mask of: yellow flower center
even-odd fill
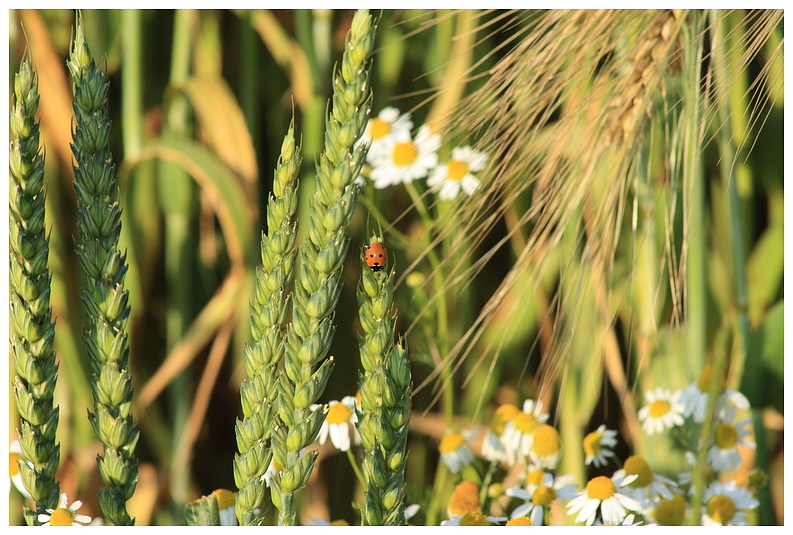
[[[538,428],[535,433],[532,448],[535,454],[541,457],[550,457],[556,455],[560,450],[560,436],[557,430],[552,426],[545,424]]]
[[[331,521],[330,526],[349,526],[349,524],[346,520],[341,519],[339,520]]]
[[[707,504],[707,511],[709,516],[714,520],[723,524],[729,522],[734,516],[736,511],[734,502],[729,497],[721,495],[711,497]]]
[[[530,484],[538,486],[543,484],[544,481],[545,471],[541,469],[537,469],[539,470],[534,470],[527,473],[526,480],[527,484]]]
[[[490,427],[492,432],[499,436],[503,434],[506,424],[515,417],[519,410],[515,405],[509,404],[503,404],[495,412]]]
[[[738,432],[734,426],[726,423],[721,423],[716,428],[714,438],[716,445],[722,449],[730,449],[735,447],[738,441]]]
[[[396,143],[392,152],[392,158],[395,165],[402,166],[408,165],[414,162],[418,154],[417,150],[412,141]]]
[[[595,456],[601,449],[601,441],[603,436],[600,432],[597,431],[590,433],[584,438],[583,443],[583,447],[585,452],[587,456]]]
[[[352,410],[343,403],[337,403],[330,406],[327,416],[327,422],[330,424],[339,424],[347,422],[350,418],[352,414]]]
[[[372,118],[369,123],[370,127],[370,134],[373,140],[377,140],[383,138],[390,132],[391,128],[390,124],[378,118]]]
[[[685,518],[686,504],[684,497],[676,493],[671,501],[661,497],[659,505],[654,510],[653,515],[659,525],[670,526],[682,526]]]
[[[547,507],[557,498],[557,494],[554,488],[546,486],[540,486],[534,493],[532,498],[532,502],[536,505]]]
[[[476,484],[471,481],[464,480],[457,485],[449,500],[447,511],[450,516],[461,516],[474,511],[481,512],[481,504],[479,496],[479,489]]]
[[[527,517],[517,517],[507,521],[506,526],[533,526],[533,522]]]
[[[533,414],[521,412],[514,416],[512,421],[515,428],[525,434],[531,434],[542,424],[535,418]]]
[[[713,368],[710,366],[706,366],[700,376],[697,383],[698,389],[703,393],[708,393],[710,389],[711,384],[714,379],[713,374]],[[726,389],[726,380],[723,376],[720,381],[719,390],[719,394],[723,393]]]
[[[224,509],[235,506],[236,498],[236,493],[230,491],[225,489],[217,489],[214,493],[218,503],[218,509]]]
[[[661,400],[656,400],[651,404],[650,409],[650,414],[654,417],[658,417],[662,416],[666,414],[670,411],[671,405],[667,401]]]
[[[465,441],[465,437],[460,433],[446,433],[443,437],[439,446],[439,451],[442,453],[448,453],[454,451],[461,447]]]
[[[597,499],[603,501],[610,498],[616,494],[616,487],[613,481],[609,478],[605,476],[598,476],[589,481],[586,486],[586,491],[588,496],[593,499]]]
[[[19,467],[18,463],[21,458],[20,454],[14,453],[9,453],[9,476],[12,477],[19,473]]]
[[[72,526],[74,523],[74,513],[68,509],[58,508],[52,514],[50,520],[50,526]]]
[[[465,177],[468,173],[469,169],[468,165],[464,162],[459,161],[455,160],[450,160],[447,165],[447,175],[449,179],[453,180],[458,181]]]
[[[488,526],[489,524],[487,518],[481,513],[474,511],[467,513],[460,519],[459,526]]]
[[[638,475],[637,479],[630,483],[629,486],[635,488],[643,488],[649,485],[654,480],[654,474],[648,463],[642,458],[638,456],[631,456],[626,459],[624,466],[626,476],[631,475]]]

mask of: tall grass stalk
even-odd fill
[[[279,161],[274,174],[273,189],[267,208],[268,233],[262,233],[261,246],[262,266],[257,269],[254,298],[251,303],[251,327],[254,343],[245,347],[244,356],[247,378],[243,381],[240,389],[244,418],[235,425],[239,452],[234,459],[235,482],[239,490],[236,505],[237,516],[241,525],[252,525],[260,520],[264,508],[265,484],[262,478],[274,457],[269,441],[272,428],[280,424],[274,406],[278,391],[278,366],[284,354],[284,333],[289,300],[286,290],[292,280],[297,250],[297,223],[294,218],[298,199],[298,171],[301,159],[300,148],[295,141],[293,120],[283,142]]]
[[[316,451],[310,451],[301,456],[301,451],[313,442],[319,432],[327,411],[325,407],[312,411],[309,406],[317,402],[324,389],[334,365],[334,358],[325,359],[334,333],[334,311],[341,288],[341,268],[349,243],[348,228],[357,203],[359,188],[355,183],[365,159],[366,147],[356,145],[366,126],[370,110],[371,92],[369,81],[371,63],[369,59],[375,41],[375,23],[366,9],[355,13],[347,38],[341,66],[334,75],[332,108],[326,120],[325,147],[318,161],[316,188],[311,198],[308,236],[300,248],[300,265],[293,290],[293,321],[287,330],[283,373],[279,380],[278,412],[284,426],[273,430],[274,456],[283,469],[271,478],[273,503],[280,509],[278,525],[296,525],[296,515],[293,508],[294,492],[307,483],[317,455]]]
[[[123,285],[127,268],[125,257],[117,248],[121,229],[115,169],[108,146],[110,127],[107,112],[108,82],[92,58],[83,31],[82,17],[78,13],[74,37],[67,65],[72,76],[75,120],[72,149],[74,158],[75,188],[78,200],[78,234],[77,253],[86,276],[87,287],[82,294],[82,300],[88,313],[89,325],[82,336],[87,348],[91,370],[89,378],[94,399],[94,411],[89,413],[89,419],[96,435],[104,445],[104,455],[97,455],[99,471],[105,486],[99,490],[99,500],[105,522],[115,525],[133,525],[134,521],[127,512],[126,503],[134,494],[138,476],[138,464],[134,452],[139,435],[138,427],[131,414],[132,390],[126,329],[129,313],[128,294]]]
[[[39,103],[38,80],[30,61],[25,58],[14,78],[14,103],[10,119],[10,128],[13,139],[9,153],[10,277],[10,317],[14,331],[11,337],[11,351],[17,375],[13,381],[14,398],[21,419],[17,433],[24,459],[19,459],[18,463],[24,486],[36,503],[36,511],[25,508],[24,515],[28,525],[36,525],[36,515],[57,507],[60,489],[56,476],[60,460],[60,445],[55,442],[60,410],[55,407],[53,397],[58,375],[58,367],[53,349],[55,326],[50,305],[51,278],[48,266],[49,242],[45,226],[45,205],[44,170],[45,156],[40,144],[40,130],[36,115]]]
[[[362,274],[357,289],[360,321],[365,335],[358,337],[363,371],[359,376],[359,388],[361,395],[361,405],[357,425],[363,448],[363,469],[367,485],[365,505],[362,514],[363,525],[404,525],[406,491],[405,470],[407,459],[407,440],[412,384],[407,352],[402,343],[394,343],[396,312],[393,302],[393,281],[395,270],[393,262],[390,271],[372,271],[362,260],[361,265]]]

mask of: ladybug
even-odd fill
[[[373,242],[365,249],[365,259],[368,266],[375,272],[381,271],[385,266],[387,255],[385,247],[379,242]]]

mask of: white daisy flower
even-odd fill
[[[441,440],[439,447],[439,451],[441,455],[441,460],[449,469],[453,473],[459,472],[462,467],[470,463],[474,460],[474,455],[467,446],[473,443],[473,439],[477,432],[477,429],[473,429],[457,432],[447,429]]]
[[[334,446],[341,451],[347,451],[350,447],[350,427],[352,427],[355,445],[360,443],[360,438],[354,425],[357,421],[357,415],[355,411],[355,398],[352,396],[345,396],[341,402],[334,400],[330,401],[328,405],[328,412],[320,430],[318,437],[318,442],[323,445],[329,436]]]
[[[457,198],[461,189],[470,197],[479,187],[481,183],[473,173],[483,170],[488,160],[488,154],[474,150],[470,146],[453,148],[451,160],[437,166],[431,173],[427,183],[433,190],[439,190],[439,198],[443,200],[453,200]]]
[[[738,449],[738,445],[749,448],[756,448],[756,443],[748,438],[752,435],[751,430],[747,427],[750,423],[752,419],[747,418],[739,421],[734,424],[724,423],[718,424],[714,432],[714,443],[708,451],[708,460],[714,470],[719,471],[736,469],[741,463],[741,457]]]
[[[367,162],[373,165],[385,158],[388,158],[390,147],[389,138],[399,133],[406,133],[409,135],[413,125],[409,112],[401,115],[398,109],[393,107],[386,107],[375,117],[368,120],[364,133],[355,146],[362,144],[369,144],[369,149],[367,155]]]
[[[636,520],[634,514],[628,514],[619,526],[653,526],[657,524],[646,524],[640,520]],[[599,526],[615,526],[618,524],[603,524],[598,520],[592,525]]]
[[[18,440],[14,440],[9,447],[9,475],[12,483],[25,498],[30,498],[31,496],[25,488],[22,478],[18,462],[23,459],[32,469],[34,465],[25,459]]]
[[[502,440],[507,423],[516,415],[520,412],[516,406],[511,404],[503,404],[496,409],[482,445],[482,456],[488,460],[502,462],[506,462],[508,458],[506,446]]]
[[[411,139],[409,132],[396,132],[388,138],[388,150],[387,157],[381,158],[374,166],[370,174],[370,178],[374,183],[375,188],[380,189],[401,183],[408,183],[426,176],[432,168],[436,167],[438,158],[437,153],[441,143],[440,135],[432,134],[428,126],[422,125],[417,134],[415,140]]]
[[[578,513],[575,522],[585,522],[588,527],[594,523],[599,510],[603,522],[610,524],[620,524],[625,518],[627,514],[626,510],[635,511],[641,506],[637,501],[621,493],[622,485],[632,482],[635,477],[631,476],[621,481],[614,481],[605,476],[597,476],[589,481],[583,490],[567,504],[568,515]]]
[[[559,432],[552,426],[547,424],[542,424],[534,433],[529,455],[532,463],[542,468],[552,470],[556,469],[561,455],[561,444]]]
[[[237,526],[238,522],[235,509],[236,501],[236,493],[225,489],[217,489],[214,492],[218,505],[219,518],[221,526]]]
[[[539,427],[549,418],[549,414],[542,411],[542,402],[527,399],[524,403],[522,412],[517,413],[506,425],[502,439],[507,451],[507,462],[514,465],[520,457],[524,459],[530,455],[534,434]]]
[[[564,501],[573,499],[576,495],[577,487],[576,483],[569,483],[576,477],[572,475],[566,475],[555,478],[549,473],[545,473],[543,480],[543,484],[537,487],[532,491],[522,488],[509,488],[504,492],[508,495],[525,501],[525,503],[519,506],[511,513],[510,518],[528,517],[534,526],[542,526],[543,524],[545,510],[550,507],[552,502],[556,500]]]
[[[416,515],[420,508],[420,504],[413,504],[405,507],[404,516],[406,521],[409,520]]]
[[[645,397],[649,404],[641,408],[638,413],[639,420],[643,422],[642,427],[645,433],[649,435],[660,433],[669,428],[682,425],[684,423],[683,412],[685,405],[680,401],[681,391],[672,392],[667,389],[662,389],[660,387],[645,393]]]
[[[728,525],[735,526],[750,525],[745,512],[758,507],[759,503],[746,488],[738,487],[733,479],[726,483],[714,482],[705,490],[703,497],[704,506],[701,519],[704,526],[719,526]]]
[[[615,455],[612,449],[617,445],[617,431],[607,429],[605,425],[600,425],[597,430],[590,433],[583,439],[583,448],[586,454],[585,465],[594,464],[595,467],[605,466],[608,462],[607,458],[612,457]]]
[[[700,423],[704,421],[707,408],[709,392],[712,379],[713,371],[711,366],[706,366],[699,378],[682,391],[680,402],[685,405],[684,416],[693,415],[695,422]],[[720,385],[721,394],[716,403],[716,416],[723,421],[731,419],[726,412],[733,408],[747,410],[751,407],[748,399],[740,392],[727,388],[725,384]]]
[[[487,516],[477,511],[473,511],[461,516],[453,516],[451,519],[442,521],[440,526],[481,526],[496,525],[508,521],[507,517],[501,517]]]
[[[44,526],[79,526],[91,523],[91,517],[86,515],[76,514],[76,510],[82,506],[82,502],[78,500],[71,505],[67,507],[68,501],[67,494],[61,493],[59,500],[58,508],[54,509],[46,509],[47,513],[42,513],[38,515],[37,520]]]
[[[613,476],[614,480],[620,482],[630,479],[630,483],[622,483],[622,493],[640,503],[641,507],[637,511],[645,515],[649,514],[658,504],[661,498],[671,500],[675,493],[681,492],[675,481],[653,472],[646,460],[639,456],[630,456],[625,460],[624,467],[616,471]]]

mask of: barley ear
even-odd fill
[[[257,269],[254,296],[251,303],[251,328],[254,344],[245,347],[244,356],[247,378],[242,382],[240,392],[244,418],[236,421],[236,434],[239,453],[234,458],[234,478],[239,491],[236,502],[236,514],[241,525],[256,525],[261,521],[265,503],[265,483],[262,478],[272,459],[272,451],[269,445],[271,430],[279,422],[273,405],[277,397],[278,366],[284,352],[284,330],[289,301],[286,288],[292,279],[295,264],[297,223],[293,217],[297,206],[298,172],[301,160],[301,151],[295,140],[293,119],[282,145],[279,161],[274,174],[273,186],[267,209],[267,234],[262,233],[261,246],[262,266]]]
[[[86,287],[81,296],[90,322],[82,335],[88,351],[91,372],[89,380],[94,400],[94,410],[87,413],[94,432],[104,445],[104,455],[97,455],[98,468],[105,487],[99,490],[99,501],[105,521],[114,525],[133,525],[134,521],[127,512],[126,503],[134,494],[138,476],[138,463],[134,453],[139,434],[137,423],[131,415],[132,390],[127,336],[125,330],[130,311],[127,292],[123,285],[127,269],[126,256],[119,251],[118,242],[121,229],[118,190],[109,145],[110,122],[107,111],[108,81],[92,58],[84,36],[81,16],[78,12],[74,39],[67,64],[72,77],[74,121],[72,151],[78,209],[77,229],[79,234],[76,247],[78,256],[86,276]]]
[[[325,418],[326,409],[311,410],[323,392],[333,367],[333,356],[325,360],[335,329],[333,322],[335,308],[341,289],[341,268],[349,242],[349,225],[358,200],[359,188],[354,182],[358,176],[366,155],[366,146],[356,146],[364,130],[370,110],[371,93],[369,85],[370,59],[375,37],[375,24],[367,10],[360,10],[355,13],[347,38],[341,66],[334,72],[332,109],[326,120],[325,145],[317,166],[316,189],[310,201],[309,235],[300,247],[300,265],[294,286],[293,299],[293,321],[287,330],[284,366],[279,381],[278,413],[283,425],[272,439],[275,461],[285,469],[276,473],[271,480],[273,502],[279,509],[279,525],[296,525],[296,515],[292,506],[294,491],[305,485],[313,469],[316,451],[300,456],[300,451],[314,441]]]
[[[396,312],[392,302],[394,267],[388,272],[369,270],[361,254],[361,268],[362,272],[357,291],[359,315],[364,333],[359,339],[360,356],[364,370],[359,376],[359,388],[361,399],[357,425],[363,449],[363,470],[367,484],[365,506],[362,512],[363,525],[381,525],[392,526],[405,524],[404,516],[406,495],[405,470],[407,455],[407,440],[412,384],[407,350],[399,343],[394,343]]]
[[[35,526],[37,514],[58,507],[60,489],[56,478],[60,457],[60,445],[55,441],[59,418],[59,408],[54,406],[53,398],[58,372],[53,346],[55,327],[50,306],[51,277],[48,268],[49,239],[45,227],[44,153],[40,147],[39,124],[35,117],[39,101],[38,80],[29,60],[23,60],[14,81],[14,104],[10,118],[11,142],[9,154],[9,184],[10,315],[14,332],[11,337],[11,351],[17,375],[12,382],[16,403],[21,419],[17,433],[24,459],[19,459],[18,464],[24,486],[36,503],[36,511],[25,510],[26,521]]]

